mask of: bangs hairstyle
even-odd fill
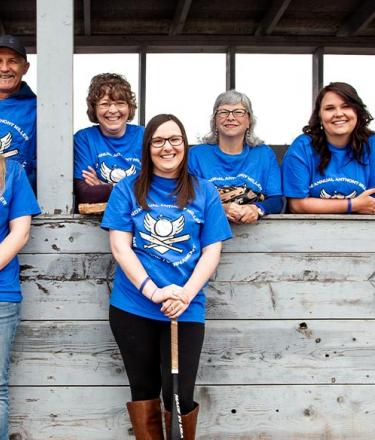
[[[132,92],[130,84],[123,75],[112,73],[104,73],[94,76],[91,80],[86,100],[87,104],[87,114],[90,121],[94,123],[99,123],[96,114],[96,106],[99,100],[108,95],[111,100],[116,101],[121,100],[126,101],[129,107],[129,114],[128,121],[131,121],[134,117],[137,106],[136,103],[135,94]]]
[[[5,186],[5,176],[6,170],[5,161],[2,155],[0,155],[0,195],[2,194]]]
[[[194,191],[195,180],[188,172],[188,168],[187,164],[188,158],[188,142],[186,132],[184,127],[180,120],[175,116],[171,114],[159,114],[151,119],[146,126],[143,139],[141,171],[136,180],[135,185],[135,194],[138,204],[144,209],[149,210],[147,199],[150,190],[154,167],[151,156],[151,141],[157,129],[165,122],[172,121],[176,123],[181,130],[184,146],[184,156],[177,170],[177,182],[175,190],[171,194],[171,196],[176,196],[178,208],[182,209],[195,198],[195,189]]]
[[[256,136],[254,132],[256,122],[256,118],[254,114],[250,100],[246,94],[234,90],[230,90],[220,94],[216,99],[213,107],[213,111],[210,120],[210,133],[202,138],[202,142],[210,144],[217,144],[219,140],[216,124],[216,113],[219,107],[226,104],[231,105],[242,104],[249,114],[250,122],[250,126],[245,135],[244,142],[250,146],[260,145],[264,142]]]
[[[354,110],[357,116],[357,123],[353,131],[350,136],[350,144],[353,158],[359,163],[363,163],[365,154],[369,152],[368,138],[374,132],[367,127],[373,119],[366,106],[358,95],[356,89],[349,84],[342,82],[333,82],[321,89],[316,99],[315,105],[308,124],[303,128],[303,132],[311,137],[313,147],[320,157],[320,162],[318,166],[319,173],[323,174],[331,159],[331,152],[329,151],[327,138],[321,122],[320,113],[322,101],[324,97],[328,92],[332,92],[338,95],[344,100],[346,104]]]

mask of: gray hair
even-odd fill
[[[255,135],[254,130],[256,123],[256,119],[253,113],[251,102],[247,95],[243,93],[239,92],[235,90],[230,90],[220,94],[217,98],[214,104],[213,111],[210,120],[210,133],[202,138],[202,142],[210,144],[214,144],[218,143],[218,135],[217,131],[215,118],[217,110],[219,106],[227,104],[232,105],[241,103],[249,113],[250,121],[250,126],[245,135],[245,142],[250,146],[255,146],[264,142]]]

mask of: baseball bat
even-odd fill
[[[180,440],[184,438],[183,433],[182,421],[180,407],[179,403],[178,388],[178,376],[179,372],[178,359],[178,324],[176,319],[171,319],[171,364],[172,386],[172,406],[171,425],[170,429],[171,435],[171,440]]]

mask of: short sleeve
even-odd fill
[[[191,175],[199,177],[203,177],[200,172],[200,169],[198,165],[197,154],[196,155],[197,147],[193,147],[195,146],[189,148],[188,157],[188,170]]]
[[[370,153],[369,151],[370,156],[369,165],[369,181],[368,188],[375,188],[375,135],[374,135],[370,137],[369,141]]]
[[[92,161],[90,152],[90,148],[87,136],[85,130],[79,130],[74,136],[74,178],[77,179],[83,180],[82,173],[83,170],[87,170],[88,166],[94,167],[96,165]]]
[[[207,187],[206,188],[205,215],[204,223],[201,230],[200,237],[201,247],[203,248],[214,243],[226,240],[232,237],[231,229],[217,191],[213,184],[206,182]]]
[[[107,230],[117,230],[127,232],[133,232],[133,223],[131,217],[132,206],[131,205],[131,196],[128,188],[125,184],[125,178],[116,185],[112,191],[102,220],[101,227]]]
[[[268,150],[268,161],[269,165],[267,171],[265,193],[267,197],[278,196],[282,195],[281,184],[281,174],[279,165],[275,154],[270,147]]]
[[[311,178],[310,173],[309,165],[306,157],[303,153],[302,145],[298,145],[295,141],[289,148],[285,156],[282,165],[282,172],[283,190],[284,196],[294,198],[305,198],[309,196],[309,186]]]
[[[30,183],[24,170],[19,164],[14,162],[12,165],[15,167],[14,172],[12,185],[13,187],[12,196],[10,201],[9,214],[9,221],[10,221],[23,216],[33,215],[37,215],[41,212]]]

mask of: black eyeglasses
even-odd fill
[[[234,118],[242,118],[248,113],[246,110],[242,109],[237,109],[231,110],[225,109],[221,109],[216,112],[216,116],[223,119],[229,117],[230,114],[232,114]]]
[[[151,146],[155,147],[156,148],[162,148],[165,144],[168,141],[171,146],[178,146],[182,144],[183,142],[183,137],[181,136],[176,135],[168,138],[158,137],[152,138],[151,141]]]

